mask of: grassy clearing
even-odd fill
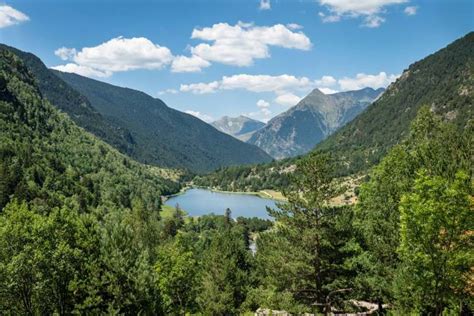
[[[258,192],[257,192],[259,196],[264,198],[268,198],[280,201],[286,201],[286,199],[282,193],[278,191],[272,190],[262,190]]]
[[[162,209],[160,213],[161,218],[166,219],[170,218],[172,217],[174,212],[175,212],[175,208],[174,206],[164,205],[163,203],[162,208]],[[187,212],[185,210],[181,210],[183,216],[188,216]]]

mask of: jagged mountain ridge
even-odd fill
[[[365,88],[360,90],[343,92],[332,94],[324,94],[320,90],[315,89],[295,106],[270,120],[266,126],[254,133],[248,141],[250,143],[258,146],[274,157],[278,159],[304,154],[312,149],[316,145],[339,128],[351,120],[361,112],[383,92],[383,88],[377,89]]]

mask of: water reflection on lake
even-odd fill
[[[230,208],[232,212],[232,217],[236,218],[240,216],[247,217],[257,217],[265,219],[271,218],[266,211],[266,206],[273,208],[277,207],[274,200],[262,198],[254,195],[216,192],[210,190],[193,188],[186,191],[185,193],[171,197],[165,203],[166,205],[173,206],[177,204],[191,216],[198,216],[213,213],[219,215],[223,215],[226,208]]]

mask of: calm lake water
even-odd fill
[[[232,212],[232,217],[236,218],[240,216],[247,217],[257,217],[266,219],[270,218],[266,210],[267,206],[272,208],[276,207],[274,200],[262,198],[254,195],[244,194],[239,194],[216,192],[204,189],[189,189],[184,193],[170,198],[164,203],[167,205],[174,206],[177,204],[191,216],[198,216],[213,213],[219,215],[223,215],[226,208],[230,208]]]

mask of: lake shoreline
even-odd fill
[[[287,200],[281,192],[272,190],[250,191],[227,191],[209,187],[192,185],[188,185],[182,188],[181,188],[179,192],[170,195],[166,195],[162,196],[162,203],[166,202],[168,199],[184,194],[187,190],[194,189],[201,189],[208,190],[212,192],[228,194],[232,194],[247,195],[257,196],[264,199],[269,199],[274,200],[278,202],[286,202]]]

